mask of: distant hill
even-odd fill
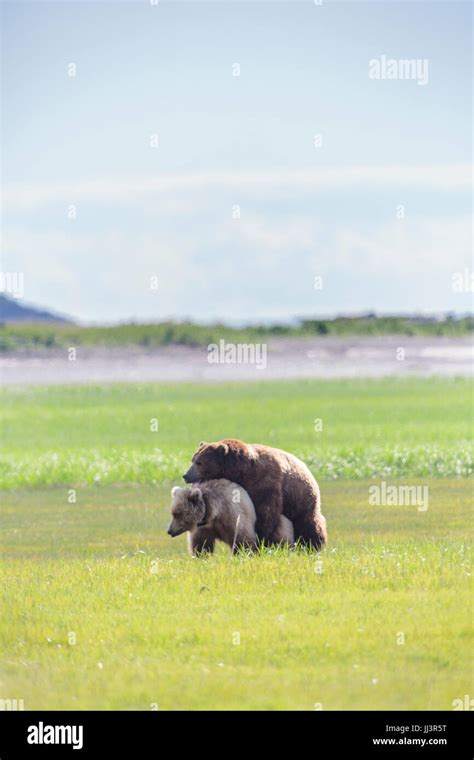
[[[6,296],[0,293],[0,323],[21,322],[50,322],[68,324],[72,324],[71,320],[48,311],[25,305],[14,299]]]

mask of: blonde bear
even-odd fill
[[[255,530],[256,516],[254,506],[247,492],[240,486],[226,479],[215,479],[201,482],[192,488],[174,487],[171,492],[172,500],[171,508],[172,520],[168,529],[168,534],[173,537],[188,531],[188,546],[191,553],[195,555],[213,552],[216,539],[228,544],[234,554],[242,548],[253,550],[257,545],[257,538]],[[293,543],[294,539],[293,524],[282,515],[275,543]]]

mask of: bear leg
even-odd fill
[[[327,541],[326,522],[324,516],[319,513],[316,515],[308,514],[304,514],[293,520],[294,528],[294,540],[300,545],[319,550]]]
[[[199,528],[188,534],[188,548],[193,556],[200,555],[210,554],[214,552],[215,542],[215,536],[213,532],[204,528]]]
[[[267,545],[278,543],[280,539],[280,524],[283,504],[281,495],[274,489],[267,489],[258,495],[254,500],[256,515],[256,524],[255,528],[259,540]]]
[[[238,553],[240,549],[244,548],[245,550],[252,551],[256,550],[257,543],[256,539],[256,535],[246,532],[238,532],[234,539],[232,546],[231,545],[232,554]]]

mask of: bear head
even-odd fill
[[[173,537],[206,524],[207,506],[205,497],[200,488],[194,487],[189,489],[176,486],[171,491],[172,501],[171,508],[172,520],[168,528],[168,534]]]
[[[206,480],[225,478],[239,482],[244,469],[255,457],[252,447],[236,439],[227,439],[212,443],[201,442],[192,459],[192,465],[183,476],[185,482],[190,483]]]

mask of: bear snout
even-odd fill
[[[193,467],[190,467],[186,473],[184,473],[183,478],[186,483],[192,483],[196,479],[195,474],[193,470]]]
[[[171,537],[175,537],[179,535],[184,532],[184,529],[174,527],[173,523],[171,523],[168,528],[167,532]]]

